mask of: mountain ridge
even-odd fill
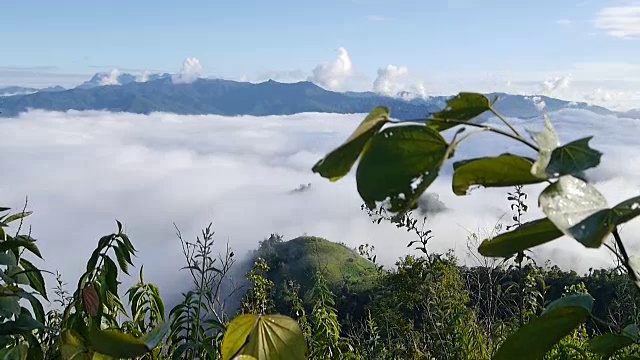
[[[0,97],[0,117],[13,117],[30,109],[37,109],[53,111],[84,110],[99,110],[145,114],[156,112],[165,112],[188,115],[200,115],[211,114],[229,116],[251,115],[255,116],[284,115],[307,112],[336,113],[367,113],[377,106],[390,106],[394,118],[401,120],[421,118],[446,106],[446,100],[451,96],[417,97],[412,99],[392,97],[370,92],[336,92],[324,89],[309,81],[283,83],[272,80],[256,83],[219,79],[198,79],[190,83],[174,83],[171,74],[149,74],[143,83],[132,75],[116,73],[98,73],[88,81],[72,89],[54,88],[37,90],[27,94]],[[541,115],[536,102],[544,101],[546,111],[555,111],[567,108],[585,109],[600,114],[640,118],[640,111],[618,112],[598,106],[567,101],[544,96],[529,96],[500,93],[488,93],[489,98],[500,97],[494,108],[505,116],[527,118]],[[102,85],[106,80],[115,82],[110,85]]]

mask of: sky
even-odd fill
[[[353,173],[334,184],[310,171],[313,164],[347,138],[365,115],[318,114],[314,113],[261,117],[185,116],[161,113],[146,115],[92,111],[49,112],[34,110],[0,121],[0,133],[5,135],[0,143],[0,168],[12,170],[4,173],[0,185],[0,205],[19,211],[28,195],[27,208],[35,212],[26,221],[46,260],[35,264],[49,271],[59,270],[72,287],[99,238],[116,230],[116,219],[120,220],[137,249],[136,266],[144,265],[146,280],[158,283],[164,296],[175,297],[189,285],[187,273],[178,271],[184,265],[173,222],[187,239],[192,240],[212,221],[218,251],[228,242],[240,260],[270,233],[281,233],[287,240],[304,234],[323,237],[355,248],[364,243],[375,245],[378,261],[389,268],[400,257],[413,251],[405,246],[414,237],[389,223],[373,224],[362,210]],[[434,239],[427,245],[431,252],[443,252],[453,248],[461,261],[472,265],[478,243],[467,240],[473,232],[481,239],[496,234],[495,224],[509,225],[509,204],[506,199],[508,189],[479,189],[466,196],[455,196],[451,190],[451,161],[506,152],[535,157],[516,142],[485,133],[470,138],[458,148],[436,181],[427,191],[427,227],[433,230]],[[628,130],[637,126],[638,120],[598,115],[585,110],[567,109],[549,114],[563,144],[593,134],[592,146],[604,153],[601,165],[587,173],[595,187],[604,194],[611,206],[640,193],[640,156],[637,151],[637,133]],[[605,249],[587,249],[570,238],[562,238],[532,250],[541,265],[547,259],[562,268],[586,272],[590,267],[611,267],[613,256]],[[640,256],[640,220],[636,219],[621,227],[621,235],[631,256]],[[524,222],[542,217],[536,201],[543,185],[526,186],[528,210]],[[540,130],[543,121],[539,119],[511,120],[518,129]],[[304,191],[294,191],[302,184],[312,184]],[[130,285],[136,278],[123,278],[124,286]]]
[[[184,2],[162,0],[112,1],[99,3],[76,0],[26,0],[6,2],[0,15],[0,85],[75,86],[96,72],[117,69],[122,72],[178,72],[186,58],[197,59],[203,76],[249,81],[296,81],[309,80],[331,90],[370,90],[395,93],[403,90],[426,94],[454,93],[463,90],[523,93],[547,93],[571,100],[583,100],[617,109],[640,108],[640,2],[636,0],[582,0],[521,2],[502,0],[448,0],[432,1],[410,0],[328,0],[320,2],[283,0],[264,1],[244,0],[223,2],[199,0]]]

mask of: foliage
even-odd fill
[[[603,195],[584,178],[583,172],[600,164],[602,153],[590,147],[590,138],[579,139],[562,146],[549,118],[544,115],[544,129],[538,132],[528,131],[532,140],[526,138],[492,107],[492,102],[482,94],[461,93],[447,101],[447,108],[433,114],[428,118],[415,120],[413,124],[383,126],[394,123],[387,108],[375,108],[354,134],[359,134],[357,146],[352,146],[353,136],[318,162],[312,170],[333,181],[348,174],[351,166],[342,166],[331,159],[349,159],[350,164],[360,159],[355,173],[358,192],[369,210],[380,206],[394,214],[396,220],[417,206],[417,200],[437,177],[444,163],[455,156],[455,149],[471,135],[489,132],[507,137],[520,143],[537,154],[533,159],[510,154],[476,159],[464,159],[454,163],[453,191],[458,195],[466,195],[466,190],[473,185],[488,187],[518,186],[546,182],[550,184],[539,194],[538,203],[546,218],[523,224],[497,238],[484,240],[478,250],[483,256],[509,257],[517,253],[521,264],[524,252],[530,248],[556,239],[564,235],[571,237],[587,247],[601,247],[610,234],[615,238],[616,249],[609,247],[620,260],[631,279],[639,283],[640,272],[636,273],[616,227],[640,215],[640,196],[624,201],[613,207],[609,207]],[[507,338],[493,358],[541,358],[558,342],[591,316],[592,304],[582,298],[581,303],[561,299],[551,304],[540,316],[533,319]],[[504,123],[506,129],[476,123],[471,120],[488,111]],[[457,129],[450,141],[445,140],[441,132],[451,128]],[[540,339],[534,346],[524,347],[531,336]],[[475,128],[479,131],[458,138],[468,128]],[[375,129],[369,126],[373,118],[380,119]],[[520,320],[524,320],[520,303]]]

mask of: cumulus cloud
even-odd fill
[[[172,81],[175,83],[192,83],[200,77],[203,68],[200,62],[197,58],[188,58],[184,60],[180,73],[172,76]]]
[[[212,220],[219,250],[228,240],[237,255],[244,255],[269,233],[278,232],[290,239],[305,233],[343,242],[354,248],[363,243],[375,244],[380,260],[388,266],[409,250],[404,246],[412,235],[389,224],[374,225],[360,209],[361,204],[352,174],[337,183],[331,183],[309,171],[314,163],[349,136],[365,115],[309,114],[261,117],[184,116],[156,113],[148,115],[71,111],[67,113],[32,111],[0,122],[0,133],[6,135],[0,145],[0,167],[12,170],[4,173],[0,182],[0,205],[20,209],[25,196],[29,195],[29,208],[35,212],[28,222],[47,262],[36,264],[48,270],[60,270],[68,283],[74,284],[99,237],[115,230],[115,219],[121,220],[139,251],[136,263],[144,266],[148,281],[157,282],[166,296],[177,296],[188,282],[186,274],[177,270],[183,265],[172,223],[176,222],[185,237],[192,238]],[[640,157],[635,133],[627,130],[637,126],[638,120],[604,117],[577,109],[549,114],[564,143],[594,133],[593,146],[604,152],[603,165],[588,174],[613,205],[640,192]],[[508,219],[507,189],[478,190],[462,198],[451,193],[451,166],[450,162],[420,202],[420,210],[429,217],[427,224],[433,231],[432,252],[454,248],[464,262],[468,231],[490,228],[501,218]],[[563,267],[584,271],[589,267],[608,266],[611,258],[605,250],[588,250],[573,241],[562,239],[536,249],[533,253],[540,259],[549,259]],[[456,159],[497,154],[507,151],[533,156],[513,142],[488,135],[472,137],[456,151]],[[628,223],[622,231],[632,253],[639,252],[640,221]],[[528,221],[541,215],[534,202],[541,186],[526,187],[530,193]],[[540,119],[514,120],[517,127],[541,127]],[[304,183],[306,190],[290,193]],[[125,287],[134,279],[125,279]]]
[[[550,94],[559,89],[564,89],[568,88],[571,80],[571,74],[566,74],[568,75],[554,77],[546,80],[542,83],[543,91],[546,94]]]
[[[353,67],[352,62],[346,49],[341,46],[338,50],[338,57],[333,62],[329,62],[318,65],[312,72],[312,75],[308,77],[308,80],[331,90],[340,90],[343,86],[346,80],[353,75]]]
[[[636,37],[640,36],[640,5],[634,5],[622,6],[605,8],[598,12],[596,16],[595,23],[596,28],[602,29],[609,35],[613,37],[623,38]]]
[[[99,86],[111,85],[121,85],[119,81],[119,77],[121,73],[118,69],[114,69],[104,75],[100,80]]]
[[[147,82],[149,79],[151,74],[149,71],[145,70],[140,74],[136,76],[136,82]]]
[[[380,94],[390,96],[400,96],[405,98],[420,97],[426,96],[426,90],[423,84],[419,82],[411,84],[409,76],[409,69],[405,66],[388,65],[385,67],[379,68],[377,72],[377,77],[374,81],[373,86],[374,91]]]

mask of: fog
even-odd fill
[[[99,238],[116,230],[116,219],[120,220],[139,251],[136,266],[145,265],[145,279],[158,283],[165,296],[175,295],[188,286],[188,273],[178,271],[183,265],[180,244],[175,235],[174,221],[185,237],[193,239],[204,226],[213,221],[218,247],[221,251],[226,242],[241,256],[257,246],[258,241],[277,231],[287,239],[305,234],[319,236],[354,247],[365,243],[374,244],[379,261],[390,267],[400,256],[412,251],[406,247],[411,235],[388,224],[374,225],[361,209],[353,175],[333,184],[310,171],[312,165],[349,135],[365,115],[307,114],[261,117],[184,116],[171,114],[138,115],[101,112],[53,112],[31,111],[18,117],[0,120],[0,165],[3,170],[0,185],[0,205],[19,211],[28,195],[28,209],[34,211],[28,222],[46,261],[36,263],[48,271],[60,270],[72,290]],[[640,194],[640,159],[637,136],[640,121],[603,116],[580,110],[567,110],[549,114],[563,142],[594,134],[593,146],[605,153],[601,167],[587,173],[612,204]],[[468,261],[467,237],[474,230],[486,235],[500,219],[509,222],[506,192],[512,189],[479,189],[466,196],[455,196],[451,190],[451,169],[449,164],[429,190],[429,225],[435,238],[429,245],[432,251],[444,251],[452,247],[463,261]],[[534,250],[535,257],[582,272],[591,267],[610,266],[613,257],[604,250],[587,250],[572,240],[564,238]],[[472,136],[457,150],[456,158],[497,154],[508,151],[530,155],[521,145],[489,133]],[[632,221],[623,227],[621,234],[632,254],[637,251],[640,221]],[[527,220],[541,217],[536,198],[542,186],[525,187],[529,195]],[[517,126],[541,128],[540,118],[524,121],[514,120]],[[302,184],[312,184],[303,191],[293,191]]]

